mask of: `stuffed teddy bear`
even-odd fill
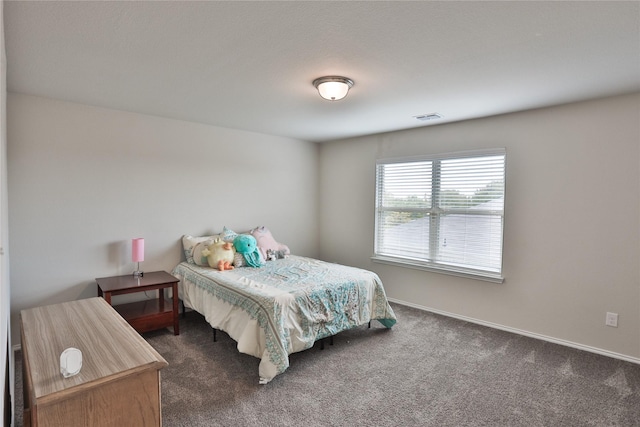
[[[275,259],[284,258],[291,253],[288,246],[276,241],[269,229],[263,226],[254,228],[249,233],[256,239],[259,250],[263,258],[269,260],[274,259],[274,255],[267,252],[270,250],[273,251],[275,255]]]
[[[257,242],[255,238],[248,234],[242,234],[237,236],[234,240],[233,244],[237,253],[241,254],[247,266],[256,267],[261,267],[263,264],[262,258],[257,246]]]
[[[202,255],[207,257],[208,264],[212,268],[216,268],[221,271],[234,269],[233,264],[235,249],[231,242],[226,242],[217,236],[202,252]]]

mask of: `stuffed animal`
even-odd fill
[[[278,259],[283,259],[288,257],[286,251],[282,250],[277,250],[267,249],[266,254],[267,252],[267,257],[265,258],[269,261],[274,261]]]
[[[208,264],[212,268],[216,268],[221,271],[234,269],[233,264],[235,249],[231,242],[226,242],[217,236],[202,252],[202,255],[207,257]]]
[[[276,259],[285,257],[291,253],[287,245],[277,242],[268,228],[261,226],[255,228],[250,231],[250,234],[256,239],[259,250],[263,258],[268,260],[273,259],[273,256],[269,257],[268,251],[271,250],[276,254]]]
[[[256,267],[261,267],[263,263],[260,253],[257,246],[257,241],[253,236],[246,234],[242,234],[237,236],[234,240],[233,244],[236,251],[242,255],[247,266]]]

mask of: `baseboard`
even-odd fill
[[[423,306],[408,302],[388,297],[388,301],[418,309],[480,325],[533,338],[597,354],[637,364],[640,364],[640,358],[630,356],[602,349],[581,344],[544,335],[519,329],[477,319],[464,316],[432,308]]]

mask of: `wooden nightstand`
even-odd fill
[[[111,305],[111,296],[116,295],[158,290],[158,298],[113,306],[116,310],[134,329],[140,333],[173,326],[174,334],[179,335],[178,285],[179,279],[164,271],[145,273],[141,278],[128,275],[100,278],[96,278],[98,296],[103,298]],[[165,304],[164,288],[172,288],[172,305]]]

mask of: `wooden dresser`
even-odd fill
[[[161,407],[160,370],[169,364],[102,298],[98,297],[40,307],[21,311],[21,321],[24,393],[24,426],[92,427],[103,426],[162,426]],[[82,353],[82,370],[76,375],[65,379],[60,372],[60,355],[68,347],[78,348]]]

